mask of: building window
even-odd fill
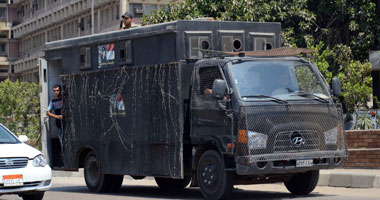
[[[119,6],[116,6],[116,19],[119,20],[120,16],[119,10]]]
[[[156,9],[157,11],[157,5],[155,4],[144,4],[144,14],[148,15],[155,11]]]
[[[5,18],[6,16],[6,8],[0,8],[0,16],[1,18]]]
[[[79,27],[81,31],[84,31],[85,26],[84,22],[84,18],[81,18],[80,20]]]
[[[6,44],[4,43],[0,43],[0,53],[5,53],[6,51]]]
[[[141,18],[144,13],[143,6],[143,4],[139,4],[131,3],[130,6],[130,13],[132,13],[133,14],[135,18]]]

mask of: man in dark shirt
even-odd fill
[[[132,27],[132,25],[133,15],[128,12],[125,13],[121,16],[122,20],[120,23],[119,30],[128,29]],[[123,26],[124,24],[124,28]]]
[[[55,98],[49,103],[47,114],[48,116],[56,119],[56,126],[58,131],[58,135],[61,146],[62,154],[63,156],[63,142],[62,123],[62,115],[63,101],[61,93],[61,86],[57,84],[53,86],[53,91]],[[52,113],[54,110],[54,114]]]

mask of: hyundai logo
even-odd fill
[[[13,161],[8,159],[9,160],[5,160],[5,165],[10,166],[14,164],[14,162]]]
[[[297,132],[293,132],[291,135],[291,141],[292,145],[296,147],[300,147],[304,145],[306,141],[305,140],[305,139],[301,134]]]

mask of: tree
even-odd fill
[[[12,82],[8,79],[0,83],[0,122],[7,127],[17,135],[21,135],[22,134],[27,135],[30,139],[29,143],[34,146],[39,147],[41,146],[40,137],[40,132],[39,113],[40,109],[38,85],[34,83],[20,82]]]
[[[349,46],[341,45],[336,45],[333,49],[327,48],[329,47],[324,48],[324,44],[321,42],[315,46],[307,46],[316,51],[310,58],[317,66],[329,83],[332,77],[337,77],[341,80],[342,88],[342,94],[344,107],[349,114],[356,112],[356,116],[359,116],[359,109],[368,109],[367,102],[370,101],[372,90],[371,65],[368,61],[364,61],[364,62],[353,60],[352,52]],[[356,128],[358,118],[356,118],[355,123]]]

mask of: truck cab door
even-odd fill
[[[192,129],[191,137],[193,142],[202,141],[208,140],[214,138],[220,138],[231,134],[230,121],[231,121],[227,116],[225,110],[220,107],[217,100],[212,98],[211,94],[212,90],[212,86],[215,79],[224,79],[220,71],[218,66],[207,66],[203,67],[195,68],[193,75],[193,81],[191,107],[191,119]]]

